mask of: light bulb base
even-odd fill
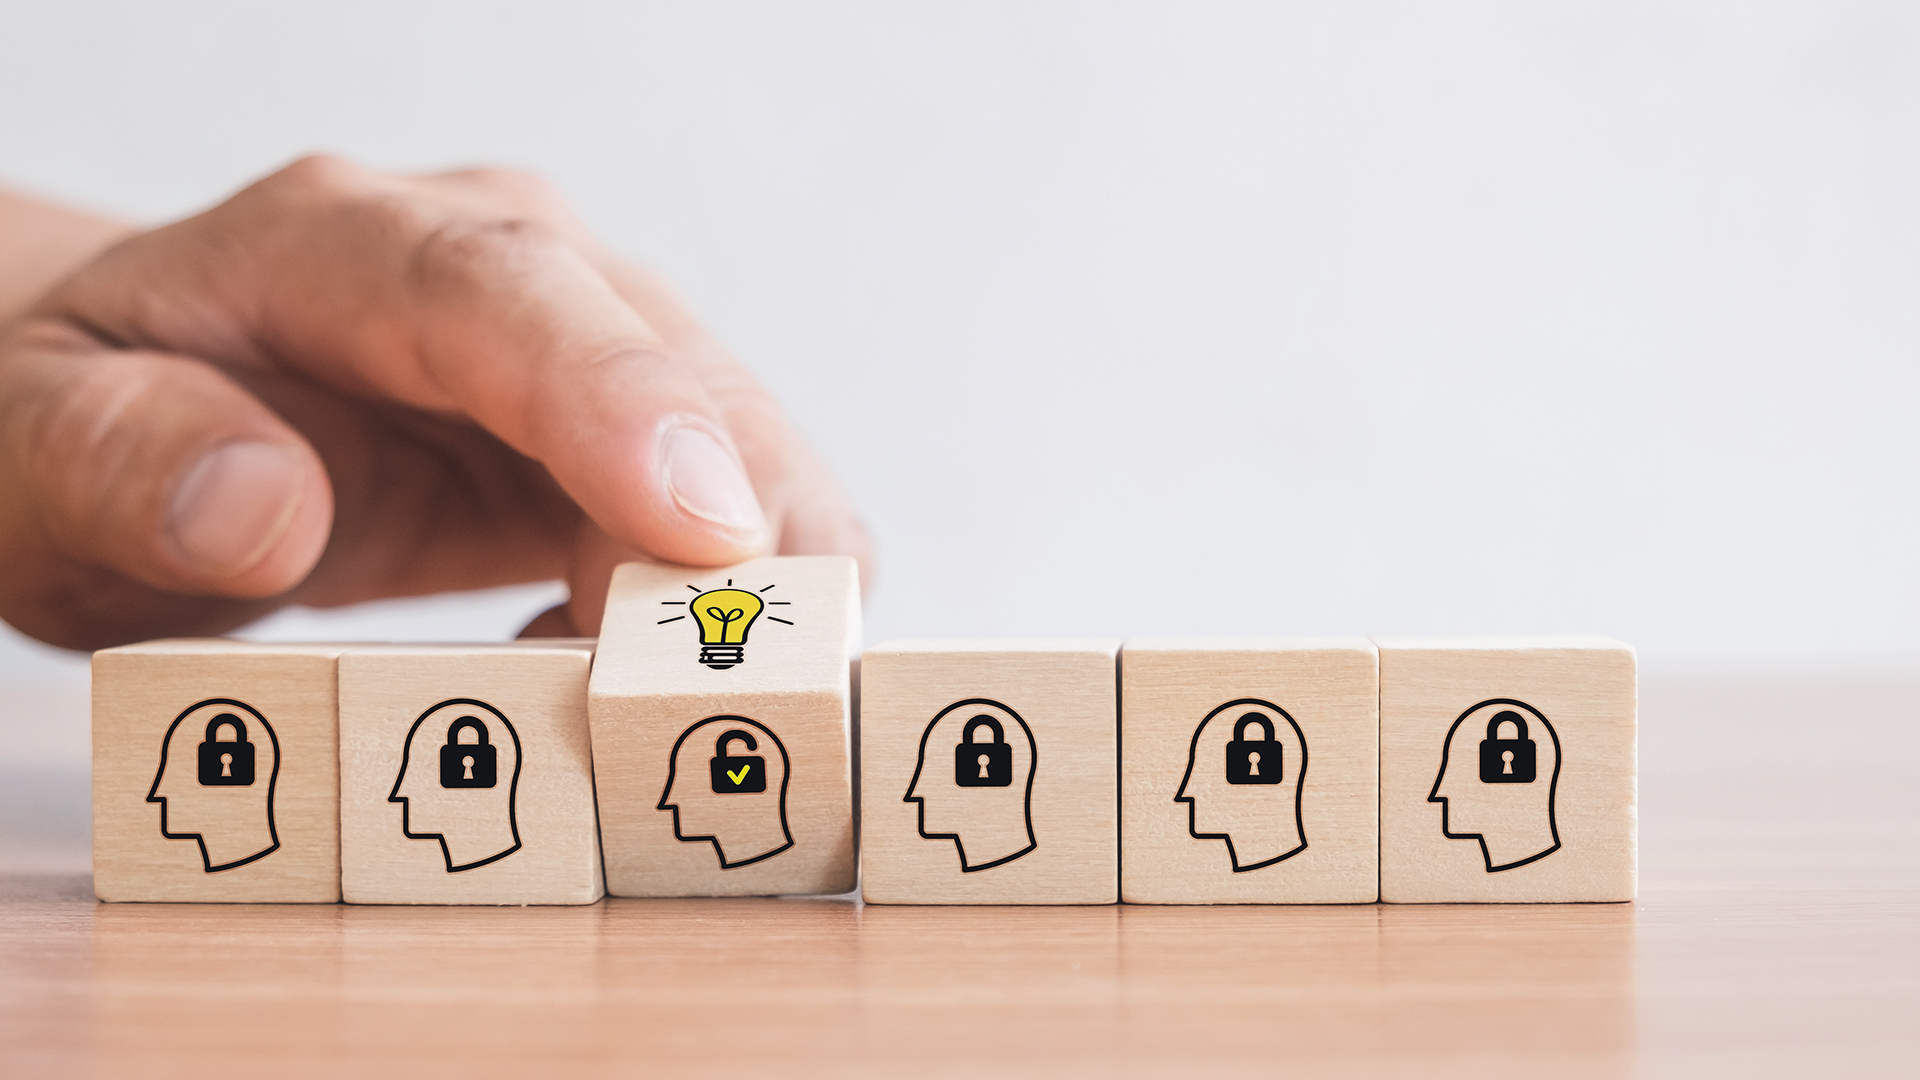
[[[744,662],[744,649],[740,646],[711,645],[702,647],[699,656],[700,663],[717,670],[727,669]]]

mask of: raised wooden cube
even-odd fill
[[[588,640],[537,640],[474,646],[405,645],[353,647],[339,658],[342,896],[348,903],[371,904],[589,904],[604,894],[587,715],[587,684],[595,646]]]
[[[1013,641],[898,641],[867,651],[861,660],[862,893],[868,903],[963,904],[1111,904],[1118,899],[1119,858],[1115,641]]]
[[[838,893],[853,889],[856,873],[851,782],[849,661],[858,643],[859,609],[855,564],[847,557],[769,557],[718,570],[635,563],[615,569],[590,685],[589,709],[609,893],[619,896],[695,896]]]
[[[1424,639],[1378,638],[1381,675],[1381,894],[1386,902],[1555,902],[1632,900],[1637,880],[1635,653],[1623,643],[1605,638]]]
[[[1321,639],[1129,639],[1121,655],[1123,838],[1122,897],[1128,903],[1187,904],[1248,903],[1372,903],[1378,898],[1378,670],[1375,649],[1365,638]]]
[[[99,651],[92,660],[94,888],[102,901],[292,902],[333,903],[340,899],[338,755],[336,717],[336,645],[257,644],[223,639],[160,640]]]

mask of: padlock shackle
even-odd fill
[[[1245,739],[1245,731],[1247,724],[1256,723],[1261,726],[1264,738],[1260,741],[1271,742],[1276,741],[1276,734],[1274,725],[1271,719],[1260,713],[1248,713],[1243,715],[1235,725],[1233,733],[1233,741],[1251,741]]]
[[[216,736],[217,729],[224,725],[231,725],[235,731],[234,744],[243,744],[249,741],[245,723],[237,715],[230,713],[220,713],[207,722],[204,741],[208,743],[220,742]]]
[[[451,723],[447,732],[447,745],[490,745],[490,738],[485,724],[474,716],[464,716]],[[472,744],[459,743],[458,734],[462,729],[472,729],[476,734],[477,741]]]
[[[744,741],[749,751],[757,751],[758,747],[757,741],[751,733],[741,729],[730,729],[719,736],[715,745],[715,751],[716,757],[726,758],[732,756],[727,752],[726,745],[731,740],[739,740]]]
[[[1515,741],[1524,741],[1529,738],[1526,720],[1517,712],[1508,710],[1497,713],[1489,720],[1487,728],[1487,740],[1492,741],[1501,741],[1498,734],[1499,724],[1510,722],[1516,725],[1517,733]]]
[[[978,744],[983,745],[999,744],[1005,742],[1004,730],[1000,722],[991,716],[983,715],[975,715],[966,725],[963,730],[962,744],[975,744],[974,733],[979,726],[986,726],[990,728],[993,736],[990,744]]]

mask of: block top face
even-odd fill
[[[1622,651],[1632,654],[1633,648],[1620,640],[1602,636],[1525,637],[1503,636],[1474,636],[1452,637],[1428,636],[1391,636],[1372,638],[1379,650],[1420,651],[1506,652],[1533,652],[1581,650]]]
[[[766,557],[725,568],[695,568],[665,564],[626,563],[612,577],[592,681],[594,694],[666,696],[724,693],[750,683],[758,689],[841,692],[847,680],[847,665],[859,637],[858,585],[854,560],[842,556]]]
[[[888,641],[867,650],[866,656],[897,654],[987,655],[1025,653],[1073,654],[1079,653],[1114,655],[1122,643],[1116,639],[930,639]]]
[[[1219,638],[1128,638],[1125,643],[1126,653],[1184,653],[1205,652],[1215,654],[1297,652],[1332,650],[1352,650],[1372,654],[1376,647],[1371,639],[1359,637],[1223,637]]]
[[[336,650],[339,656],[400,654],[424,657],[470,657],[477,651],[503,650],[511,653],[589,655],[595,652],[597,638],[528,638],[501,642],[467,643],[413,642],[343,645]]]
[[[333,658],[353,645],[347,642],[307,643],[256,642],[222,638],[179,638],[175,639],[160,639],[99,650],[94,653],[95,657],[131,656],[294,655]]]

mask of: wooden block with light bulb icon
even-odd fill
[[[1608,638],[1380,638],[1381,899],[1389,903],[1632,901],[1637,885],[1636,682],[1634,651]]]
[[[1363,638],[1291,639],[1129,639],[1121,655],[1123,898],[1128,903],[1183,904],[1266,903],[1372,903],[1378,898],[1378,669],[1374,646]]]
[[[530,639],[501,644],[359,646],[345,650],[339,660],[341,888],[345,902],[371,904],[590,904],[604,894],[587,715],[587,683],[595,646],[591,640]]]
[[[92,662],[93,838],[95,894],[103,901],[331,903],[340,900],[336,660],[342,646],[251,643],[224,639],[158,640],[98,651]]]
[[[862,894],[869,904],[1111,904],[1119,899],[1118,718],[1116,712],[1115,665],[1118,640],[897,641],[868,650],[861,659]]]
[[[589,712],[608,892],[616,896],[645,897],[840,893],[852,889],[856,874],[852,803],[850,662],[859,643],[859,602],[856,564],[845,556],[766,557],[719,570],[634,562],[615,569],[589,689]]]

